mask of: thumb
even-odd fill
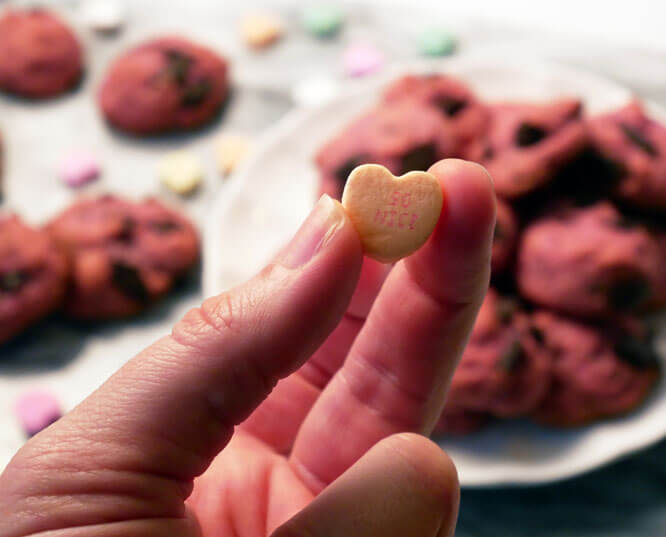
[[[201,307],[191,310],[175,327],[171,333],[138,355],[78,407],[27,443],[0,477],[0,535],[19,535],[59,528],[97,524],[111,520],[147,519],[151,517],[181,517],[185,498],[189,495],[193,478],[202,473],[229,440],[235,427],[265,398],[280,378],[285,377],[302,365],[339,322],[355,288],[363,258],[359,238],[340,204],[324,196],[286,249],[274,263],[245,285],[205,301]]]
[[[434,443],[422,436],[410,433],[404,433],[383,439],[369,450],[350,468],[330,485],[305,508],[273,533],[271,537],[336,537],[353,535],[367,537],[449,537],[454,534],[459,500],[459,488],[456,470],[448,456]]]

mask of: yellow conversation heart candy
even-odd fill
[[[346,183],[342,198],[342,204],[359,234],[366,255],[384,263],[391,263],[409,255],[419,249],[426,241],[432,232],[439,218],[443,203],[443,195],[441,187],[434,175],[420,171],[413,171],[401,176],[397,177],[384,167],[376,164],[366,164],[355,168],[351,173]]]

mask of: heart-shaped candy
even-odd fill
[[[424,244],[432,232],[439,218],[443,203],[443,193],[438,180],[430,173],[419,171],[413,171],[398,177],[394,176],[387,168],[374,164],[367,164],[356,167],[349,176],[342,197],[342,203],[360,236],[365,254],[381,262],[388,263],[394,262],[411,254]]]

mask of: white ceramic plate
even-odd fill
[[[229,190],[215,202],[205,230],[204,259],[204,293],[210,295],[239,283],[254,274],[290,238],[312,206],[317,188],[317,175],[312,158],[321,145],[348,122],[376,100],[381,87],[395,77],[406,72],[437,70],[461,77],[483,98],[488,100],[511,99],[540,100],[566,95],[578,96],[583,99],[589,113],[596,113],[622,105],[632,97],[629,91],[605,79],[554,64],[535,64],[528,61],[485,58],[461,57],[442,61],[397,68],[375,79],[358,82],[326,104],[294,112],[275,127],[258,146],[253,157],[235,176]],[[505,484],[537,484],[566,478],[592,469],[657,441],[666,435],[666,382],[661,384],[645,405],[629,416],[599,423],[575,430],[546,429],[527,422],[500,422],[479,433],[460,439],[442,439],[440,443],[456,461],[462,484],[468,486],[487,486]],[[666,110],[650,105],[650,112],[666,121]]]

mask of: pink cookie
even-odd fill
[[[371,44],[356,44],[348,47],[343,56],[342,61],[344,70],[348,75],[357,77],[366,75],[376,71],[382,67],[384,63],[384,56],[382,52]]]
[[[63,415],[58,401],[54,395],[45,391],[30,391],[22,394],[17,400],[15,404],[15,413],[21,425],[28,436],[33,436],[56,421]]]
[[[70,154],[61,162],[59,173],[62,180],[65,184],[71,187],[80,187],[98,178],[101,172],[100,167],[96,159],[91,154],[84,152],[76,152]]]

